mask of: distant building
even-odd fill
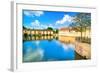
[[[81,32],[77,29],[79,28],[70,28],[72,27],[64,28],[66,27],[59,29],[59,33],[58,34],[63,36],[67,36],[80,37],[81,36]],[[91,33],[90,28],[87,28],[85,32],[84,30],[82,33],[82,37],[86,37],[90,38],[91,37]]]
[[[59,34],[67,34],[73,32],[75,32],[75,30],[71,28],[67,27],[69,28],[63,28],[59,29]]]

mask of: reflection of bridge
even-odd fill
[[[54,35],[53,31],[49,30],[30,30],[32,31],[28,30],[26,31],[25,29],[23,32],[23,40],[48,40],[57,39],[61,42],[66,44],[71,43],[75,45],[75,51],[81,56],[87,59],[90,59],[91,57],[91,51],[90,44],[84,43],[80,43],[76,41],[76,38],[74,34],[72,34],[74,35],[70,34],[72,36],[69,36],[69,34],[66,34],[67,35],[63,34],[57,35],[55,38],[55,33]],[[77,34],[76,36],[78,36]],[[25,36],[25,34],[26,34],[26,35]]]
[[[27,38],[23,37],[23,40],[48,40],[57,39],[57,37],[51,36],[29,36],[25,37]]]

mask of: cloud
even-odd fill
[[[33,27],[29,25],[24,24],[27,29],[33,29]]]
[[[37,46],[39,46],[40,41],[37,40],[36,43]]]
[[[40,24],[39,20],[36,20],[30,24],[33,26],[39,26]]]
[[[68,50],[69,48],[69,46],[64,44],[62,44],[62,48],[63,46],[64,50]]]
[[[39,20],[35,20],[29,24],[24,24],[27,29],[35,29],[36,27],[36,29],[40,27],[41,26]]]
[[[34,29],[40,29],[41,25],[39,21],[40,20],[36,20],[32,22],[31,21],[30,26]]]
[[[44,12],[42,11],[24,11],[24,14],[27,16],[40,16],[44,14]]]
[[[75,46],[71,44],[62,44],[62,48],[63,47],[65,51],[68,51],[69,49],[74,50],[73,48],[75,48]]]
[[[64,17],[60,20],[56,21],[56,24],[63,24],[67,22],[73,22],[73,17],[72,17],[68,15],[64,15]]]
[[[47,29],[48,26],[46,25],[41,24],[40,28],[41,26],[41,29]]]
[[[35,16],[40,16],[44,14],[44,12],[42,11],[35,11],[33,12]]]
[[[34,20],[36,21],[31,22],[29,27],[31,27],[33,29],[45,29],[49,26],[41,24],[39,20]]]
[[[23,59],[24,62],[30,62],[41,61],[43,58],[44,54],[44,50],[40,49],[42,48],[37,48],[36,50],[27,52],[24,56]]]
[[[48,24],[48,27],[50,27],[54,28],[53,24]]]

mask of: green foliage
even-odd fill
[[[83,26],[84,27],[91,26],[91,14],[89,13],[81,13],[77,14],[77,15],[75,19],[75,23],[78,24],[76,25],[82,27]]]
[[[23,29],[27,29],[24,25],[23,28]]]
[[[81,13],[77,14],[78,15],[74,18],[74,22],[71,24],[69,25],[73,28],[76,28],[74,29],[80,32],[81,32],[81,41],[82,39],[82,34],[83,36],[82,32],[85,31],[86,32],[88,26],[90,29],[91,25],[91,14],[89,13]]]
[[[58,33],[60,31],[57,29],[56,28],[55,33]]]
[[[48,27],[47,30],[53,30],[53,28],[52,27]]]

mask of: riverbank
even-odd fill
[[[75,42],[75,49],[77,53],[87,59],[90,59],[91,57],[91,45],[86,43],[79,42]]]

